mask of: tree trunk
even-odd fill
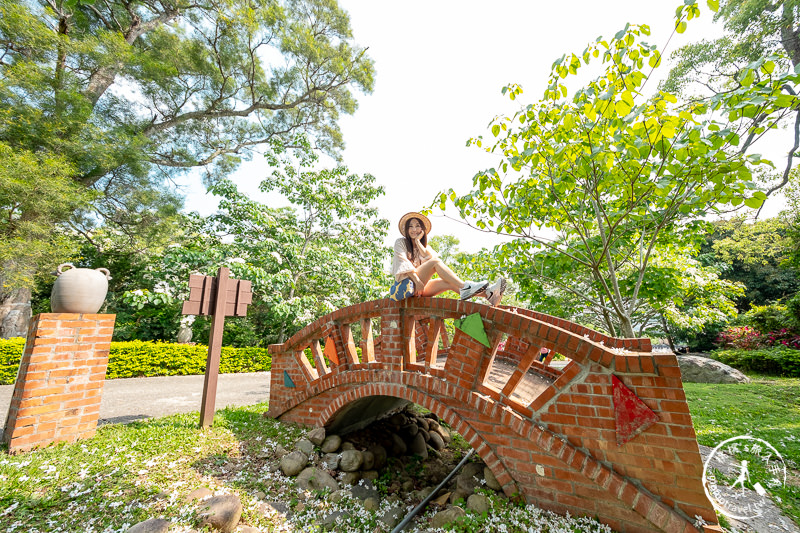
[[[665,318],[663,315],[660,315],[661,322],[664,329],[665,335],[669,346],[673,353],[677,353],[674,343],[674,340]]]
[[[31,318],[31,289],[15,289],[8,292],[4,292],[0,293],[0,338],[26,337],[29,323]]]

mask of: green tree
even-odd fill
[[[738,74],[742,71],[751,68],[765,57],[774,57],[775,68],[780,70],[793,69],[800,65],[800,3],[796,0],[720,0],[714,20],[722,23],[726,31],[721,37],[690,44],[675,51],[672,55],[675,65],[662,85],[665,90],[688,97],[702,99],[712,94],[721,94],[733,89],[741,88],[745,79]],[[793,135],[791,141],[787,140],[787,157],[777,181],[771,187],[767,195],[787,185],[800,143],[800,109],[796,106],[787,106],[780,114],[761,113],[754,116],[755,122],[763,125],[778,122],[788,125]],[[745,149],[765,132],[756,128],[742,141],[741,150]],[[788,95],[794,96],[797,92],[795,84],[788,84],[781,89]]]
[[[277,151],[319,149],[337,157],[343,144],[337,121],[340,113],[352,113],[356,107],[353,90],[369,92],[373,85],[374,68],[364,49],[354,44],[347,15],[334,0],[231,0],[198,4],[181,0],[0,0],[0,141],[20,159],[34,153],[43,161],[60,161],[57,176],[43,168],[36,180],[22,183],[24,196],[36,195],[36,183],[46,183],[55,204],[87,208],[85,195],[77,205],[70,200],[81,196],[76,187],[94,191],[90,209],[76,214],[74,209],[53,210],[37,203],[15,205],[17,216],[44,227],[69,221],[85,232],[100,219],[141,230],[148,214],[173,210],[178,201],[166,188],[172,175],[193,168],[202,168],[209,183],[226,175],[257,149]],[[30,279],[31,256],[21,274],[14,271],[18,263],[1,263],[6,293],[16,288],[10,280]],[[69,192],[62,200],[54,195]],[[18,231],[11,238],[24,238]]]
[[[800,290],[800,279],[796,270],[791,267],[791,253],[796,244],[787,220],[788,212],[779,216],[763,220],[749,221],[744,217],[722,220],[714,223],[714,230],[703,245],[701,259],[704,263],[717,265],[722,269],[724,278],[741,283],[746,287],[746,291],[737,300],[737,306],[740,312],[744,312],[754,305],[765,305],[790,296]]]
[[[741,86],[701,101],[679,104],[676,97],[660,89],[648,100],[642,92],[650,74],[662,62],[658,49],[640,40],[650,32],[647,26],[627,26],[608,42],[599,38],[578,55],[570,53],[555,61],[544,98],[509,117],[498,117],[490,128],[496,141],[485,150],[502,156],[498,167],[479,172],[473,180],[474,191],[460,197],[452,190],[441,193],[437,200],[442,210],[451,201],[461,217],[482,230],[515,237],[510,243],[497,247],[498,262],[524,287],[526,278],[556,286],[603,313],[606,323],[622,336],[634,336],[634,315],[647,295],[651,262],[659,247],[690,245],[703,230],[699,218],[712,213],[721,205],[760,207],[765,197],[752,180],[753,167],[763,162],[759,156],[738,150],[742,137],[773,123],[759,119],[764,114],[772,118],[799,104],[794,96],[783,93],[782,86],[797,84],[798,75],[776,72],[774,60],[766,57],[739,73]],[[570,97],[564,80],[595,59],[599,57],[605,71]],[[687,18],[696,16],[698,8],[690,1],[678,11]],[[521,94],[521,88],[513,84],[503,89],[513,100]],[[484,140],[479,137],[468,142],[482,148]],[[576,277],[585,285],[575,286]],[[677,29],[686,27],[682,19]]]

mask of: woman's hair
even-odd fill
[[[427,246],[427,232],[425,231],[425,227],[421,220],[417,218],[410,218],[405,222],[404,232],[406,244],[407,254],[412,263],[418,254],[418,252],[413,240],[409,235],[409,227],[412,221],[416,221],[421,227],[423,231],[423,235],[420,241],[423,246]]]

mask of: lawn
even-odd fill
[[[765,440],[778,450],[790,471],[786,486],[772,491],[781,498],[777,503],[787,515],[800,525],[800,444],[800,378],[782,378],[751,374],[752,384],[708,384],[686,383],[684,385],[699,443],[712,447],[729,438],[741,435],[748,435]],[[738,459],[749,459],[755,464],[745,453]]]
[[[134,523],[157,516],[174,522],[171,533],[199,530],[196,506],[183,502],[183,497],[197,487],[207,487],[218,493],[237,493],[245,507],[242,522],[265,531],[313,531],[321,517],[343,508],[360,508],[346,499],[336,503],[314,494],[300,494],[292,480],[274,472],[276,446],[290,447],[304,431],[262,416],[267,404],[219,411],[213,429],[197,430],[197,413],[102,427],[95,438],[72,444],[64,444],[12,457],[0,451],[0,532],[123,532]],[[800,489],[797,485],[800,450],[800,379],[786,379],[757,376],[751,385],[685,385],[700,444],[711,446],[736,435],[749,434],[773,443],[795,473],[792,483],[779,493],[783,510],[800,524]],[[519,507],[497,500],[491,517],[470,515],[460,531],[494,531],[504,525],[508,531],[526,531],[529,524],[538,526],[542,532],[609,531],[605,526],[589,521],[558,517],[531,507]],[[345,530],[368,533],[384,530],[374,514],[361,511],[353,513]],[[281,501],[293,511],[290,519],[263,511],[263,501]],[[415,502],[405,501],[404,506],[409,509]]]

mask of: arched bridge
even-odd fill
[[[485,305],[442,298],[413,298],[398,302],[375,300],[340,309],[307,326],[283,344],[270,346],[272,369],[269,414],[280,419],[344,432],[361,427],[397,407],[412,401],[435,413],[470,443],[501,483],[506,494],[522,493],[528,502],[559,513],[594,516],[618,531],[695,532],[696,516],[713,525],[718,522],[701,484],[702,464],[676,358],[673,354],[653,354],[648,339],[614,339],[567,321],[528,310]],[[539,357],[542,346],[569,358],[565,367],[554,366]],[[451,322],[459,320],[459,328],[453,329]],[[310,349],[314,363],[304,354]]]

